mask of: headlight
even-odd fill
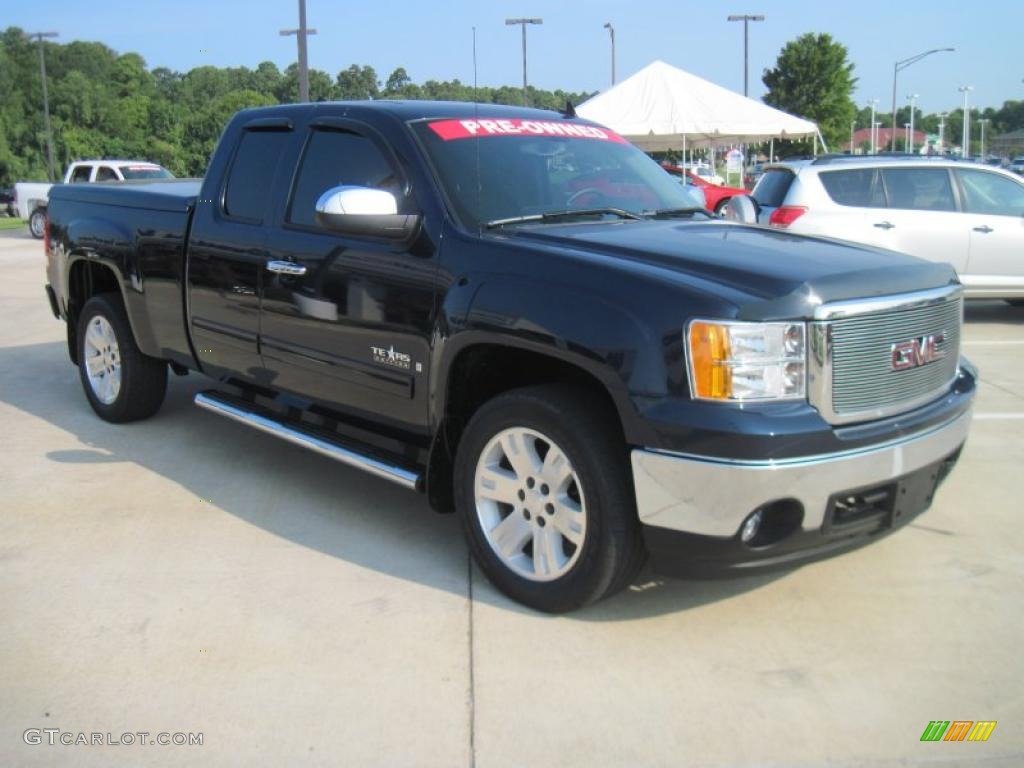
[[[695,320],[688,325],[687,340],[691,394],[694,398],[725,401],[755,401],[801,399],[805,397],[806,362],[805,345],[805,324],[793,322],[754,323],[750,322]]]

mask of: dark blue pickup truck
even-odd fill
[[[196,405],[426,494],[435,510],[457,512],[481,570],[506,594],[541,611],[568,611],[629,585],[648,557],[660,572],[711,576],[789,565],[856,546],[900,526],[927,507],[966,439],[976,376],[960,355],[962,293],[952,267],[832,240],[797,236],[709,216],[656,163],[612,132],[568,114],[474,104],[367,102],[303,104],[242,111],[228,125],[202,181],[54,187],[49,206],[47,290],[52,310],[67,323],[68,349],[93,410],[111,423],[150,417],[163,401],[168,373],[200,372],[212,380]]]

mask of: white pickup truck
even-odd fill
[[[170,172],[161,166],[152,162],[135,160],[80,160],[69,164],[63,179],[63,183],[85,183],[148,179],[165,179],[174,178]],[[47,182],[19,182],[14,185],[14,210],[20,218],[28,220],[30,233],[40,240],[44,235],[46,210],[50,188],[54,185]]]

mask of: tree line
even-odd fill
[[[297,101],[297,66],[281,69],[267,61],[254,68],[201,66],[183,73],[162,67],[150,69],[138,53],[119,54],[101,43],[76,41],[65,44],[44,42],[57,173],[75,159],[118,156],[156,161],[180,176],[200,176],[228,118],[241,108]],[[851,97],[856,80],[845,46],[826,34],[806,34],[784,45],[773,68],[765,70],[766,103],[816,122],[832,151],[841,151],[848,143],[851,122],[866,128],[870,120],[868,108],[858,110]],[[46,146],[37,42],[27,39],[19,28],[11,27],[0,33],[0,163],[0,186],[22,179],[46,179]],[[384,98],[454,100],[517,105],[523,101],[521,88],[513,86],[475,88],[458,80],[415,82],[402,66],[382,80],[372,66],[354,64],[334,75],[314,68],[309,74],[310,100],[354,100]],[[1024,101],[1006,101],[1000,109],[973,111],[971,116],[989,118],[988,136],[1024,127]],[[592,93],[528,88],[529,105],[553,110],[585,101]],[[946,120],[947,144],[957,143],[961,132],[962,110],[951,110]],[[776,142],[776,150],[784,154],[810,152],[810,142]],[[922,130],[935,133],[940,118],[917,112],[914,123]],[[909,121],[907,107],[897,111],[897,127]],[[880,112],[875,118],[890,126],[892,118]]]
[[[45,42],[48,91],[57,173],[73,160],[98,157],[140,158],[160,163],[179,176],[200,176],[230,115],[243,108],[298,101],[298,74],[296,64],[282,71],[273,62],[263,62],[254,68],[201,66],[182,73],[161,67],[150,69],[137,53],[119,54],[101,43],[76,41],[65,44]],[[0,186],[24,179],[45,179],[47,172],[42,90],[37,42],[26,39],[21,29],[10,27],[0,34],[0,163]],[[474,88],[457,80],[415,83],[404,68],[398,68],[382,81],[372,66],[353,65],[333,75],[315,68],[308,73],[311,101],[390,98],[452,100],[519,105],[523,100],[522,88],[509,86]],[[568,101],[578,105],[592,93],[528,88],[530,106],[562,110]]]

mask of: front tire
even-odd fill
[[[497,397],[480,408],[471,419],[458,446],[455,465],[456,505],[470,549],[480,568],[500,591],[518,602],[551,614],[570,611],[605,597],[627,585],[644,561],[644,551],[636,513],[627,452],[616,424],[603,402],[585,391],[561,386],[541,386],[514,390]]]
[[[46,211],[40,208],[36,208],[30,215],[29,222],[29,229],[32,236],[37,239],[44,239],[45,231]]]
[[[114,423],[122,423],[148,418],[159,409],[165,397],[167,382],[167,364],[163,361],[144,355],[135,343],[121,296],[109,293],[95,296],[87,301],[79,317],[77,337],[80,378],[88,400],[94,411],[104,420]]]
[[[715,207],[714,213],[719,216],[723,215],[725,209],[729,202],[730,202],[731,198],[724,198],[717,203]]]

